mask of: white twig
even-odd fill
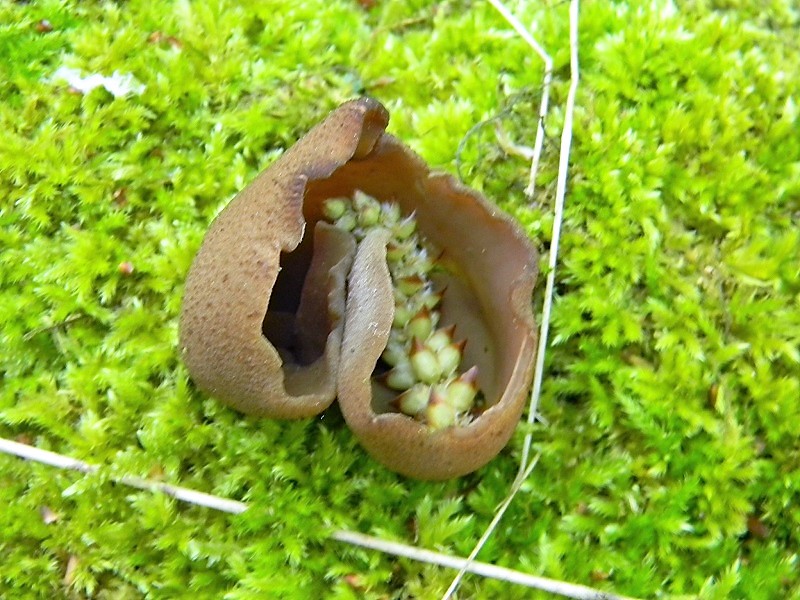
[[[544,63],[544,73],[540,106],[536,136],[532,155],[529,182],[525,192],[530,201],[534,201],[535,191],[535,179],[538,171],[544,140],[544,121],[548,112],[549,96],[552,78],[553,62],[551,57],[510,10],[499,0],[488,0],[491,5],[498,11],[515,30],[533,49],[539,56]]]
[[[471,573],[548,592],[570,598],[584,600],[634,600],[627,597],[605,592],[581,585],[567,583],[547,578],[535,576],[510,569],[482,562],[470,562],[462,558],[451,556],[353,532],[337,531],[331,536],[336,540],[398,556],[454,569],[466,568]]]
[[[184,502],[213,509],[227,513],[238,514],[243,512],[247,509],[247,505],[241,502],[223,498],[186,488],[129,476],[125,476],[116,480],[120,483],[139,489],[160,492]],[[6,439],[0,438],[0,451],[26,459],[63,469],[78,471],[84,473],[94,473],[99,470],[99,466]]]
[[[555,205],[554,222],[549,257],[549,270],[547,278],[532,392],[527,422],[532,425],[536,417],[541,393],[545,355],[547,350],[550,321],[554,292],[556,269],[562,223],[572,137],[574,107],[579,78],[578,45],[579,0],[571,0],[569,11],[570,19],[570,84],[565,109],[565,115],[561,138]],[[525,471],[532,441],[532,435],[529,431],[524,440],[519,475]]]
[[[62,469],[78,471],[85,473],[91,473],[97,471],[97,467],[76,459],[68,457],[52,452],[10,440],[0,438],[0,450],[4,453]]]
[[[585,600],[635,600],[583,586],[535,576],[506,568],[442,554],[345,530],[337,530],[331,536],[334,540],[428,563],[456,569],[463,569],[474,574],[549,592],[571,598]],[[115,481],[140,489],[151,491],[159,491],[185,502],[232,514],[240,514],[249,508],[245,503],[200,492],[190,489],[132,477],[123,477]],[[59,468],[93,474],[99,470],[99,466],[9,440],[0,437],[0,452]]]
[[[539,457],[537,456],[531,463],[525,472],[523,478],[517,478],[505,500],[501,504],[498,508],[492,520],[475,546],[445,593],[442,600],[449,600],[459,586],[461,581],[476,557],[487,541],[502,518],[509,505],[516,495],[525,479],[528,477],[537,464]]]
[[[528,423],[532,425],[537,415],[544,369],[544,360],[547,348],[550,318],[553,300],[556,268],[565,194],[572,134],[572,120],[578,80],[578,27],[579,5],[578,0],[572,0],[570,6],[570,48],[571,78],[561,139],[553,232],[550,250],[549,266],[538,348],[528,418]],[[456,590],[480,550],[496,528],[507,508],[537,463],[538,457],[528,464],[533,434],[529,430],[524,439],[520,467],[516,478],[506,499],[499,507],[495,515],[441,600],[449,600]],[[530,34],[498,0],[489,0],[546,62],[545,89],[543,96],[543,105],[546,110],[552,64],[549,57]],[[540,136],[543,132],[542,128],[543,118],[539,119],[529,190],[532,195],[541,148]]]

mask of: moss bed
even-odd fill
[[[316,419],[289,423],[245,418],[195,390],[177,356],[177,320],[184,278],[209,222],[237,191],[336,105],[363,92],[378,97],[392,113],[389,129],[432,164],[462,176],[522,223],[545,257],[551,232],[559,131],[569,76],[567,2],[519,3],[518,13],[555,57],[553,104],[536,205],[524,199],[528,163],[503,152],[490,125],[461,141],[473,125],[500,114],[503,128],[514,141],[533,144],[542,65],[487,2],[310,1],[304,3],[62,1],[0,3],[0,435],[103,465],[98,473],[84,476],[0,455],[0,597],[436,598],[447,588],[453,572],[329,541],[330,531],[342,527],[466,556],[514,478],[526,429],[522,425],[503,454],[472,476],[444,483],[411,482],[380,467],[358,447],[335,407]],[[581,8],[581,70],[568,195],[541,409],[547,421],[532,430],[540,462],[479,559],[631,596],[687,595],[708,598],[800,598],[800,124],[800,14],[792,0],[706,0],[605,2],[585,0]],[[249,502],[251,510],[234,517],[112,483],[122,473],[151,478]],[[88,74],[132,74],[144,89],[118,98],[103,88],[81,94],[53,76],[63,66]],[[541,596],[508,584],[468,576],[459,597],[528,598]]]

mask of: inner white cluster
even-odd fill
[[[442,268],[435,259],[431,259],[418,232],[414,215],[402,216],[398,204],[382,203],[359,190],[351,198],[334,198],[326,201],[323,208],[324,217],[336,226],[353,234],[360,243],[368,232],[376,228],[389,230],[391,240],[387,247],[387,263],[393,285],[395,310],[393,324],[382,359],[390,368],[380,379],[385,385],[399,393],[391,405],[399,411],[425,423],[434,430],[467,423],[471,420],[477,394],[477,367],[459,372],[465,341],[453,342],[454,327],[438,327],[440,318],[438,308],[444,292],[435,290],[430,278],[431,271]]]

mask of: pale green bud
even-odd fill
[[[428,426],[433,430],[440,430],[455,425],[457,416],[455,409],[438,394],[434,391],[431,395],[428,406],[425,411],[425,416]]]
[[[349,202],[346,199],[338,198],[327,199],[323,204],[322,211],[324,217],[331,222],[335,221],[343,215],[349,206]]]
[[[393,326],[397,328],[404,328],[413,316],[412,308],[405,303],[395,305],[395,309],[393,321]]]
[[[387,261],[390,263],[397,263],[401,261],[405,257],[408,252],[408,248],[402,245],[397,244],[393,242],[389,242],[386,247],[387,257]]]
[[[415,266],[418,271],[427,274],[432,270],[433,262],[430,258],[426,249],[424,248],[418,248],[412,255],[411,263]]]
[[[445,291],[444,289],[438,292],[430,292],[423,297],[423,302],[429,309],[433,310],[437,308],[441,302]]]
[[[415,233],[416,227],[415,217],[413,213],[399,222],[393,231],[394,237],[399,240],[405,240]]]
[[[417,341],[416,339],[413,344],[410,361],[412,369],[418,380],[425,383],[434,384],[441,378],[442,371],[435,353]]]
[[[353,195],[353,205],[356,211],[360,212],[367,208],[371,209],[376,207],[380,213],[380,205],[378,201],[369,195],[360,190],[356,190]]]
[[[378,224],[380,217],[380,207],[376,204],[363,207],[358,212],[357,220],[359,225],[364,228],[368,228]]]
[[[446,346],[452,343],[452,339],[455,329],[455,325],[449,327],[436,330],[426,341],[426,345],[436,353]]]
[[[400,391],[411,388],[417,381],[414,371],[408,360],[405,360],[395,365],[393,369],[386,373],[385,378],[385,383],[389,388]]]
[[[395,282],[399,292],[407,297],[411,297],[424,289],[425,285],[425,281],[417,274],[401,277]]]
[[[406,330],[409,336],[418,338],[420,340],[426,340],[431,333],[433,326],[433,322],[430,311],[426,308],[423,308],[407,322]]]
[[[474,366],[459,377],[448,384],[443,394],[449,404],[459,413],[467,412],[472,408],[476,394],[478,389],[476,380],[478,371],[477,366]]]
[[[430,388],[422,384],[416,384],[398,396],[395,402],[400,411],[409,416],[415,417],[427,407],[430,396]]]
[[[350,212],[346,212],[340,217],[335,221],[335,226],[345,231],[352,232],[356,228],[357,224],[356,218],[354,214]]]
[[[403,343],[393,342],[390,340],[383,352],[381,356],[384,361],[391,366],[395,366],[401,362],[408,359],[408,352]]]
[[[458,367],[461,361],[464,346],[466,342],[464,341],[458,343],[451,343],[443,347],[436,352],[436,356],[443,374],[447,376],[451,375]]]

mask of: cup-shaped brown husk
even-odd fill
[[[370,454],[393,470],[419,479],[444,479],[465,474],[483,466],[506,445],[522,413],[531,380],[536,338],[531,299],[536,276],[536,254],[523,230],[503,213],[450,176],[431,173],[420,157],[386,133],[363,160],[350,162],[334,172],[330,178],[310,184],[308,195],[314,198],[348,195],[357,188],[380,200],[397,202],[405,213],[415,212],[420,233],[445,259],[449,273],[439,276],[438,287],[443,290],[442,325],[455,325],[458,336],[467,340],[462,365],[478,365],[478,383],[489,408],[467,425],[432,431],[427,425],[388,409],[391,394],[371,375],[388,340],[394,309],[392,286],[386,262],[387,235],[379,232],[370,235],[359,246],[350,275],[341,363],[339,371],[339,403],[347,423]]]
[[[434,174],[416,154],[384,131],[389,116],[375,100],[359,99],[342,105],[243,191],[213,223],[189,275],[181,325],[183,352],[192,377],[203,389],[245,412],[280,417],[307,416],[323,410],[337,393],[345,420],[369,454],[393,470],[419,479],[444,479],[469,473],[485,464],[506,445],[523,410],[532,375],[536,336],[531,301],[536,275],[536,252],[519,226],[498,209],[448,175]],[[356,248],[350,235],[332,231],[321,219],[323,201],[333,197],[351,196],[358,189],[383,202],[396,202],[405,214],[415,213],[419,232],[449,267],[435,282],[444,293],[441,309],[442,325],[455,325],[459,337],[467,339],[462,365],[478,365],[478,385],[488,408],[467,424],[436,430],[390,408],[392,393],[374,376],[390,334],[395,300],[386,260],[387,233],[379,229],[369,234]]]
[[[379,103],[367,99],[346,103],[317,126],[234,198],[211,224],[187,277],[180,323],[181,354],[195,383],[211,395],[248,414],[278,418],[299,418],[317,415],[335,400],[345,301],[345,283],[356,245],[352,236],[304,215],[304,199],[308,181],[328,178],[337,168],[370,152],[388,123],[388,113]],[[319,207],[307,207],[316,216]]]

